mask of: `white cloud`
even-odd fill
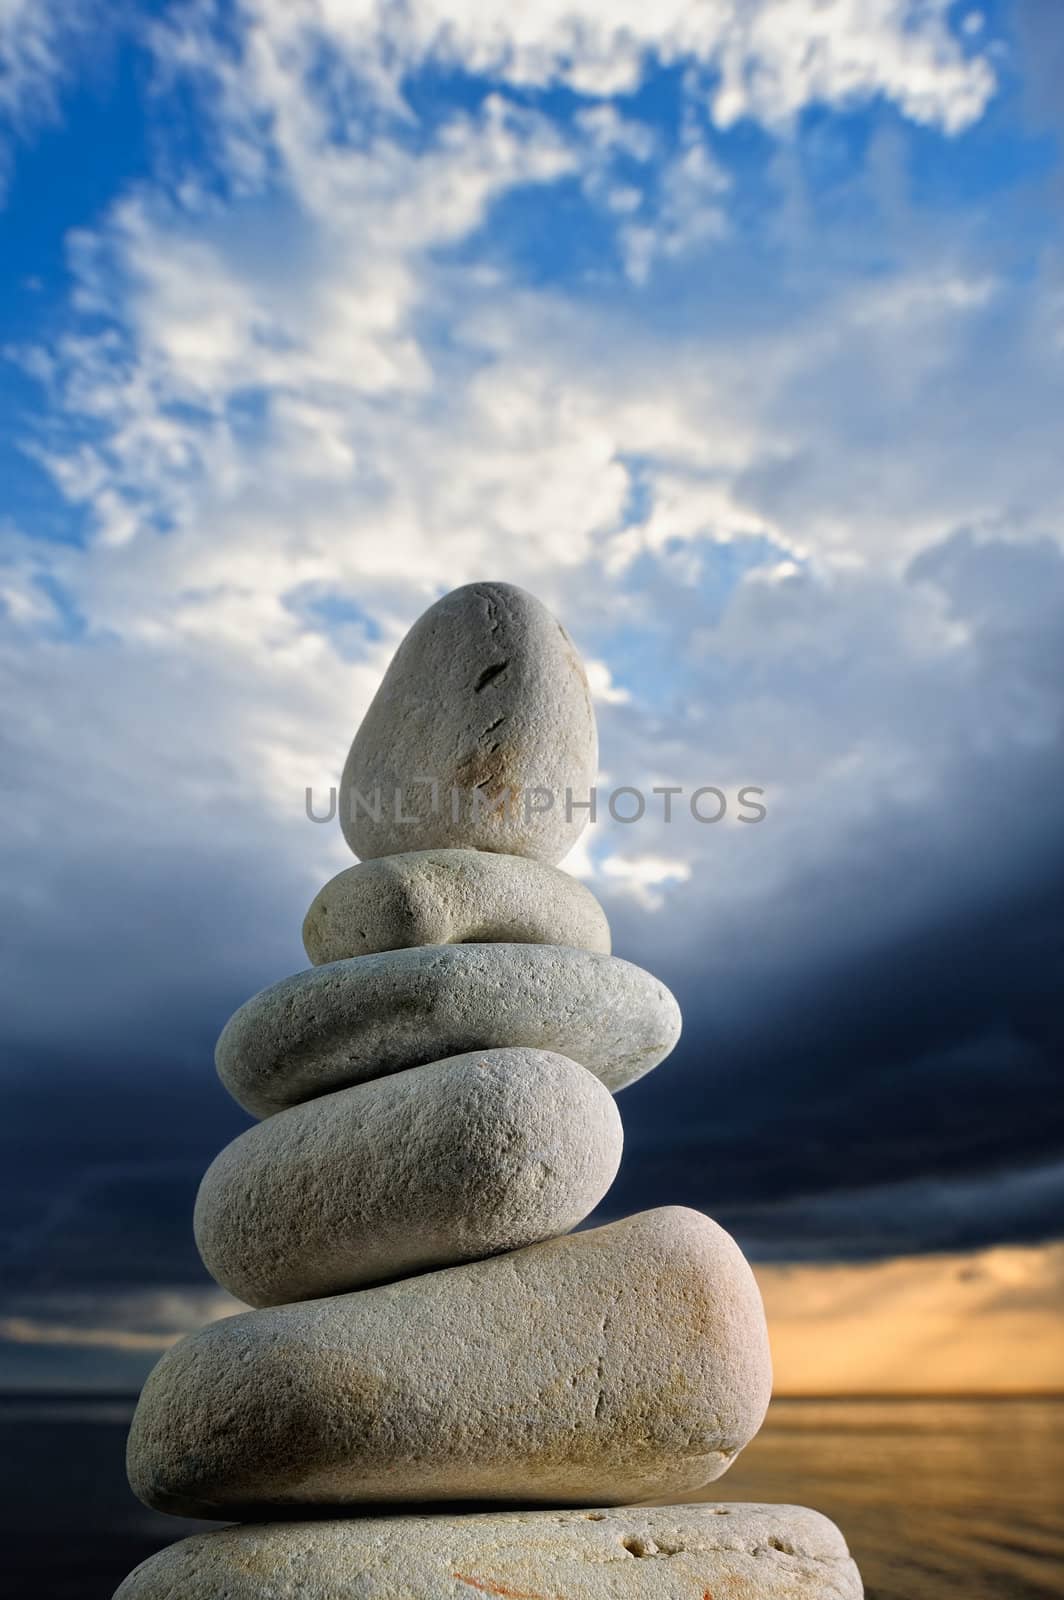
[[[122,208],[85,274],[92,301],[107,308],[115,332],[68,341],[61,364],[64,403],[96,426],[93,442],[50,457],[67,491],[98,519],[98,537],[84,549],[8,540],[9,624],[62,630],[56,584],[102,649],[40,644],[30,706],[77,653],[80,698],[122,706],[112,759],[134,763],[142,817],[166,804],[155,783],[180,783],[189,849],[219,800],[212,779],[189,785],[205,750],[225,754],[226,789],[247,812],[246,833],[284,851],[293,881],[310,878],[307,831],[273,831],[300,810],[308,782],[324,793],[402,629],[443,588],[488,574],[526,583],[553,605],[590,656],[603,729],[603,758],[617,783],[765,787],[770,821],[756,829],[640,824],[638,842],[606,819],[581,868],[616,905],[678,905],[693,927],[710,884],[718,905],[769,904],[812,870],[828,870],[886,817],[930,806],[973,754],[964,729],[987,726],[985,636],[948,609],[937,586],[906,581],[905,564],[971,513],[1000,509],[996,452],[972,438],[962,472],[941,473],[935,448],[877,393],[884,426],[865,447],[846,438],[852,408],[869,400],[849,383],[830,403],[839,355],[867,380],[868,364],[894,362],[895,383],[919,394],[930,347],[942,340],[929,381],[966,383],[966,318],[982,315],[979,295],[914,295],[900,277],[887,336],[868,307],[891,296],[847,287],[805,323],[751,336],[710,329],[659,335],[607,302],[572,304],[558,291],[533,293],[499,273],[476,284],[426,257],[427,223],[408,236],[395,190],[422,189],[417,160],[385,154],[381,192],[352,217],[309,228],[297,273],[207,216],[139,203]],[[399,373],[401,350],[416,351],[416,379],[380,394],[346,358],[359,296],[336,308],[360,216],[383,243],[375,269],[407,296],[390,328],[368,327]],[[500,189],[560,160],[557,134],[535,121],[508,130]],[[445,159],[480,173],[497,158],[501,112],[463,121]],[[93,723],[88,709],[68,733],[69,753],[34,751],[27,721],[24,772],[92,766],[78,728]],[[1024,728],[1055,728],[1052,694],[1027,688]],[[219,305],[225,333],[199,347],[191,311],[199,296],[208,327]],[[333,600],[366,613],[370,631],[329,620]],[[1016,726],[1013,693],[993,722],[1006,746]],[[322,829],[314,834],[313,860],[336,869]],[[898,341],[909,315],[920,333],[911,354]],[[732,550],[740,566],[716,579],[721,552]],[[1012,479],[1018,491],[1028,467],[1019,444]],[[444,344],[421,331],[433,318],[448,329]],[[744,556],[748,540],[767,541],[769,555]],[[103,787],[91,791],[102,816],[113,803]]]
[[[893,100],[913,119],[958,131],[980,115],[996,85],[987,57],[961,44],[948,25],[949,0],[703,0],[663,0],[653,8],[628,0],[604,8],[590,0],[536,0],[517,9],[503,0],[420,0],[399,10],[382,0],[251,0],[246,47],[238,70],[188,24],[214,14],[210,3],[187,9],[167,39],[167,54],[211,73],[222,90],[231,124],[241,127],[242,149],[250,164],[248,134],[255,113],[270,104],[284,116],[278,142],[292,150],[314,127],[313,107],[289,94],[291,75],[308,71],[323,40],[335,54],[334,72],[344,68],[392,108],[400,103],[402,76],[432,61],[516,87],[544,88],[561,84],[584,96],[608,98],[637,88],[649,59],[687,65],[693,91],[705,99],[721,127],[747,116],[777,127],[812,102],[841,107],[878,94]]]
[[[669,162],[660,176],[658,200],[650,214],[623,227],[618,238],[627,273],[636,284],[646,284],[656,261],[662,259],[675,261],[700,246],[724,237],[729,229],[725,202],[732,182],[703,139],[694,134],[687,136],[679,153]],[[614,207],[625,212],[627,206]]]
[[[629,701],[631,697],[628,691],[614,683],[610,670],[606,663],[596,659],[586,659],[584,664],[593,700],[605,704],[623,704]]]
[[[895,100],[906,114],[918,122],[938,123],[949,132],[957,132],[981,114],[994,87],[994,75],[986,59],[967,57],[959,48],[948,27],[949,0],[918,6],[898,0],[767,0],[761,4],[734,7],[732,24],[721,44],[723,78],[714,100],[715,118],[724,126],[747,114],[771,123],[787,118],[814,101],[842,106],[877,93]]]
[[[688,881],[691,876],[691,867],[688,861],[653,855],[623,854],[608,854],[602,858],[598,869],[606,883],[632,898],[645,910],[653,912],[661,910],[666,903],[666,894],[662,892],[668,885]]]
[[[209,6],[186,7],[155,32],[162,60],[215,85],[223,147],[243,173],[239,142],[250,136],[267,169],[275,156],[287,174],[284,203],[224,208],[186,183],[181,202],[143,189],[117,206],[106,226],[72,241],[80,308],[109,322],[105,333],[69,335],[59,355],[63,406],[95,429],[92,443],[37,449],[70,496],[92,507],[101,554],[96,564],[57,558],[91,625],[155,639],[210,636],[234,649],[286,651],[297,668],[318,649],[289,597],[315,589],[404,584],[412,573],[420,593],[503,559],[518,578],[601,559],[613,575],[667,541],[758,532],[798,549],[765,499],[743,489],[740,476],[764,463],[771,392],[825,356],[810,338],[761,350],[717,340],[685,351],[630,336],[622,324],[519,293],[490,262],[451,273],[433,254],[471,235],[499,196],[575,173],[590,183],[611,151],[649,161],[654,137],[604,104],[581,114],[582,144],[561,126],[490,96],[478,113],[455,117],[413,146],[392,118],[353,139],[336,138],[338,109],[360,103],[338,84],[335,103],[312,79],[323,39],[353,73],[386,54],[406,66],[441,53],[508,81],[547,81],[573,67],[562,39],[612,77],[634,47],[710,63],[729,38],[733,68],[748,49],[776,48],[728,6],[604,17],[546,5],[527,11],[421,5],[400,13],[366,4],[263,4],[251,5],[236,49],[212,44]],[[634,277],[645,280],[653,263],[704,248],[722,229],[729,178],[702,140],[689,133],[638,217],[623,214],[617,241]],[[952,83],[951,53],[936,12],[876,4],[779,11],[789,39],[806,26],[818,52],[847,52],[850,34],[894,31],[905,59],[934,59]],[[630,457],[658,457],[647,519],[629,521]],[[782,426],[768,450],[781,461],[804,446]],[[836,547],[850,541],[818,512],[817,538]]]
[[[105,10],[99,0],[0,0],[0,198],[2,202],[13,162],[15,141],[59,116],[59,86],[72,74],[74,53],[80,49],[91,31],[101,28]]]

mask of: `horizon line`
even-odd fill
[[[1064,1388],[1020,1390],[882,1390],[777,1392],[772,1395],[770,1403],[778,1401],[794,1402],[977,1401],[1040,1400],[1064,1400]],[[123,1388],[71,1386],[37,1387],[7,1387],[0,1384],[0,1401],[16,1400],[82,1399],[136,1401],[141,1393],[141,1387],[130,1389]]]

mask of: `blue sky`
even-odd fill
[[[686,1037],[673,1063],[627,1097],[628,1154],[613,1211],[675,1198],[718,1214],[759,1260],[796,1270],[949,1251],[1038,1250],[1060,1230],[1064,1136],[1059,1110],[1064,606],[1064,255],[1062,251],[1064,18],[1053,0],[947,5],[935,0],[617,0],[480,1],[214,0],[0,0],[0,781],[8,804],[0,876],[11,1201],[0,1251],[11,1280],[0,1379],[103,1371],[203,1313],[188,1219],[198,1173],[241,1123],[209,1073],[213,1036],[246,995],[303,964],[297,930],[317,886],[349,859],[339,836],[304,819],[304,787],[327,788],[398,639],[425,605],[454,584],[494,576],[530,587],[563,618],[588,660],[598,703],[604,782],[765,788],[763,827],[601,823],[570,861],[608,907],[618,952],[658,970],[685,1005]]]

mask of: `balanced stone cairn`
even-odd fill
[[[217,1045],[217,1068],[228,1091],[260,1121],[219,1155],[203,1179],[194,1216],[198,1246],[213,1277],[254,1309],[213,1324],[172,1347],[149,1377],[132,1424],[127,1461],[132,1488],[153,1509],[244,1524],[181,1541],[146,1561],[118,1589],[120,1600],[620,1600],[856,1600],[862,1585],[839,1531],[818,1513],[793,1507],[730,1504],[632,1505],[692,1494],[723,1474],[762,1424],[771,1387],[763,1307],[751,1272],[733,1239],[699,1212],[670,1206],[573,1233],[608,1191],[619,1165],[623,1131],[612,1095],[656,1066],[676,1044],[681,1021],[674,997],[648,973],[611,955],[608,921],[591,892],[555,866],[580,833],[597,764],[597,738],[585,673],[568,635],[536,599],[512,585],[478,582],[433,604],[404,639],[354,740],[339,791],[342,829],[361,862],[324,886],[307,914],[303,937],[313,967],[260,993],[232,1016]]]

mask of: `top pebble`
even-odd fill
[[[453,590],[421,615],[400,645],[353,741],[340,783],[340,819],[345,838],[357,857],[367,860],[404,852],[457,847],[509,853],[556,865],[573,845],[588,819],[587,801],[597,770],[597,733],[587,680],[579,655],[564,629],[534,596],[509,583],[481,582]]]

